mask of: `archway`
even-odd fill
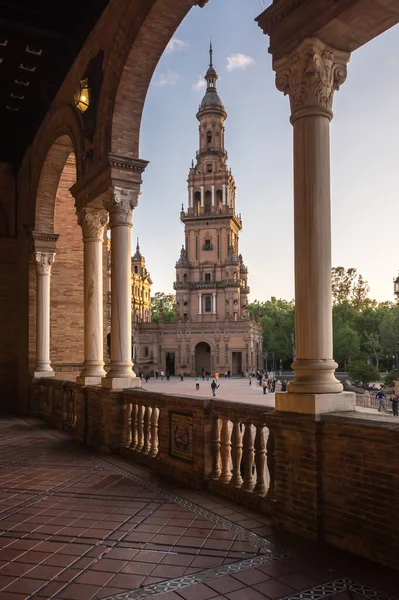
[[[195,371],[197,375],[201,375],[202,371],[211,373],[211,348],[209,344],[205,342],[199,342],[195,348]]]

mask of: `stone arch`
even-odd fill
[[[158,62],[175,31],[189,11],[196,2],[192,0],[155,0],[138,32],[137,31],[137,4],[132,2],[120,34],[116,39],[113,50],[107,62],[111,66],[105,74],[99,109],[99,120],[103,125],[98,142],[101,155],[109,150],[117,155],[132,158],[138,157],[140,128],[143,109],[149,85]],[[116,96],[113,91],[117,88]]]
[[[32,186],[34,214],[33,221],[35,231],[54,233],[54,217],[55,201],[58,184],[68,156],[73,152],[76,160],[76,175],[77,179],[82,176],[84,168],[83,162],[84,144],[80,122],[75,110],[71,107],[66,106],[55,113],[48,121],[44,127],[39,138],[34,141],[30,153],[32,164]]]
[[[210,343],[205,341],[200,341],[195,344],[194,352],[195,360],[195,371],[196,375],[201,375],[202,369],[203,369],[207,372],[211,373],[212,369],[212,348]]]

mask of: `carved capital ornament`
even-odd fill
[[[83,240],[103,242],[104,229],[108,221],[108,212],[104,209],[100,209],[87,207],[80,210],[78,214],[78,222],[83,231]]]
[[[35,257],[37,273],[39,275],[51,275],[51,268],[54,261],[55,253],[49,252],[36,252]]]
[[[325,116],[332,119],[332,105],[334,92],[345,82],[347,74],[347,64],[350,58],[350,53],[332,48],[317,38],[308,38],[301,43],[295,52],[275,61],[272,66],[276,73],[276,88],[289,96],[292,116],[290,121],[294,122],[299,117],[313,114]]]
[[[109,213],[110,221],[110,227],[121,225],[132,226],[132,210],[138,206],[138,198],[141,192],[137,189],[123,188],[115,186],[110,192],[104,202],[104,206]]]

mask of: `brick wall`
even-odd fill
[[[74,158],[70,155],[62,172],[56,195],[55,210],[55,232],[59,234],[55,259],[52,269],[51,282],[51,310],[50,355],[53,368],[57,371],[57,365],[62,365],[63,377],[68,378],[68,369],[75,377],[77,369],[76,365],[83,363],[84,344],[83,329],[84,325],[83,294],[83,251],[82,230],[78,224],[74,204],[74,199],[68,190],[76,180],[76,170]]]
[[[395,568],[399,568],[399,525],[396,516],[399,499],[399,426],[391,422],[372,421],[361,418],[348,420],[344,418],[325,416],[323,425],[322,446],[322,536],[325,541],[341,548],[391,566]]]

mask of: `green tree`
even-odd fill
[[[346,372],[347,365],[350,361],[359,357],[360,351],[360,339],[358,334],[348,323],[340,323],[338,327],[334,329],[334,357],[338,364],[343,367]]]
[[[260,302],[256,300],[249,305],[249,311],[252,318],[254,318],[258,315],[260,316],[263,332],[263,349],[269,352],[269,358],[273,351],[279,361],[281,359],[286,366],[290,364],[295,354],[294,340],[295,318],[295,309],[293,301],[287,301],[273,297],[269,300],[264,302]]]
[[[380,337],[378,333],[372,332],[371,333],[365,332],[366,340],[365,346],[368,351],[373,354],[376,362],[376,366],[377,372],[379,369],[379,361],[382,347],[381,344]]]
[[[157,292],[152,296],[151,301],[151,311],[152,321],[155,322],[163,321],[167,323],[172,323],[176,321],[176,296],[173,294],[166,294],[162,292]]]
[[[353,380],[367,384],[373,382],[377,382],[381,379],[378,371],[374,365],[365,362],[359,361],[354,361],[350,363],[349,369],[349,373]]]
[[[355,268],[346,269],[341,266],[333,267],[331,271],[332,288],[333,304],[351,303],[357,310],[359,310],[368,303],[368,296],[369,288],[368,284]]]

